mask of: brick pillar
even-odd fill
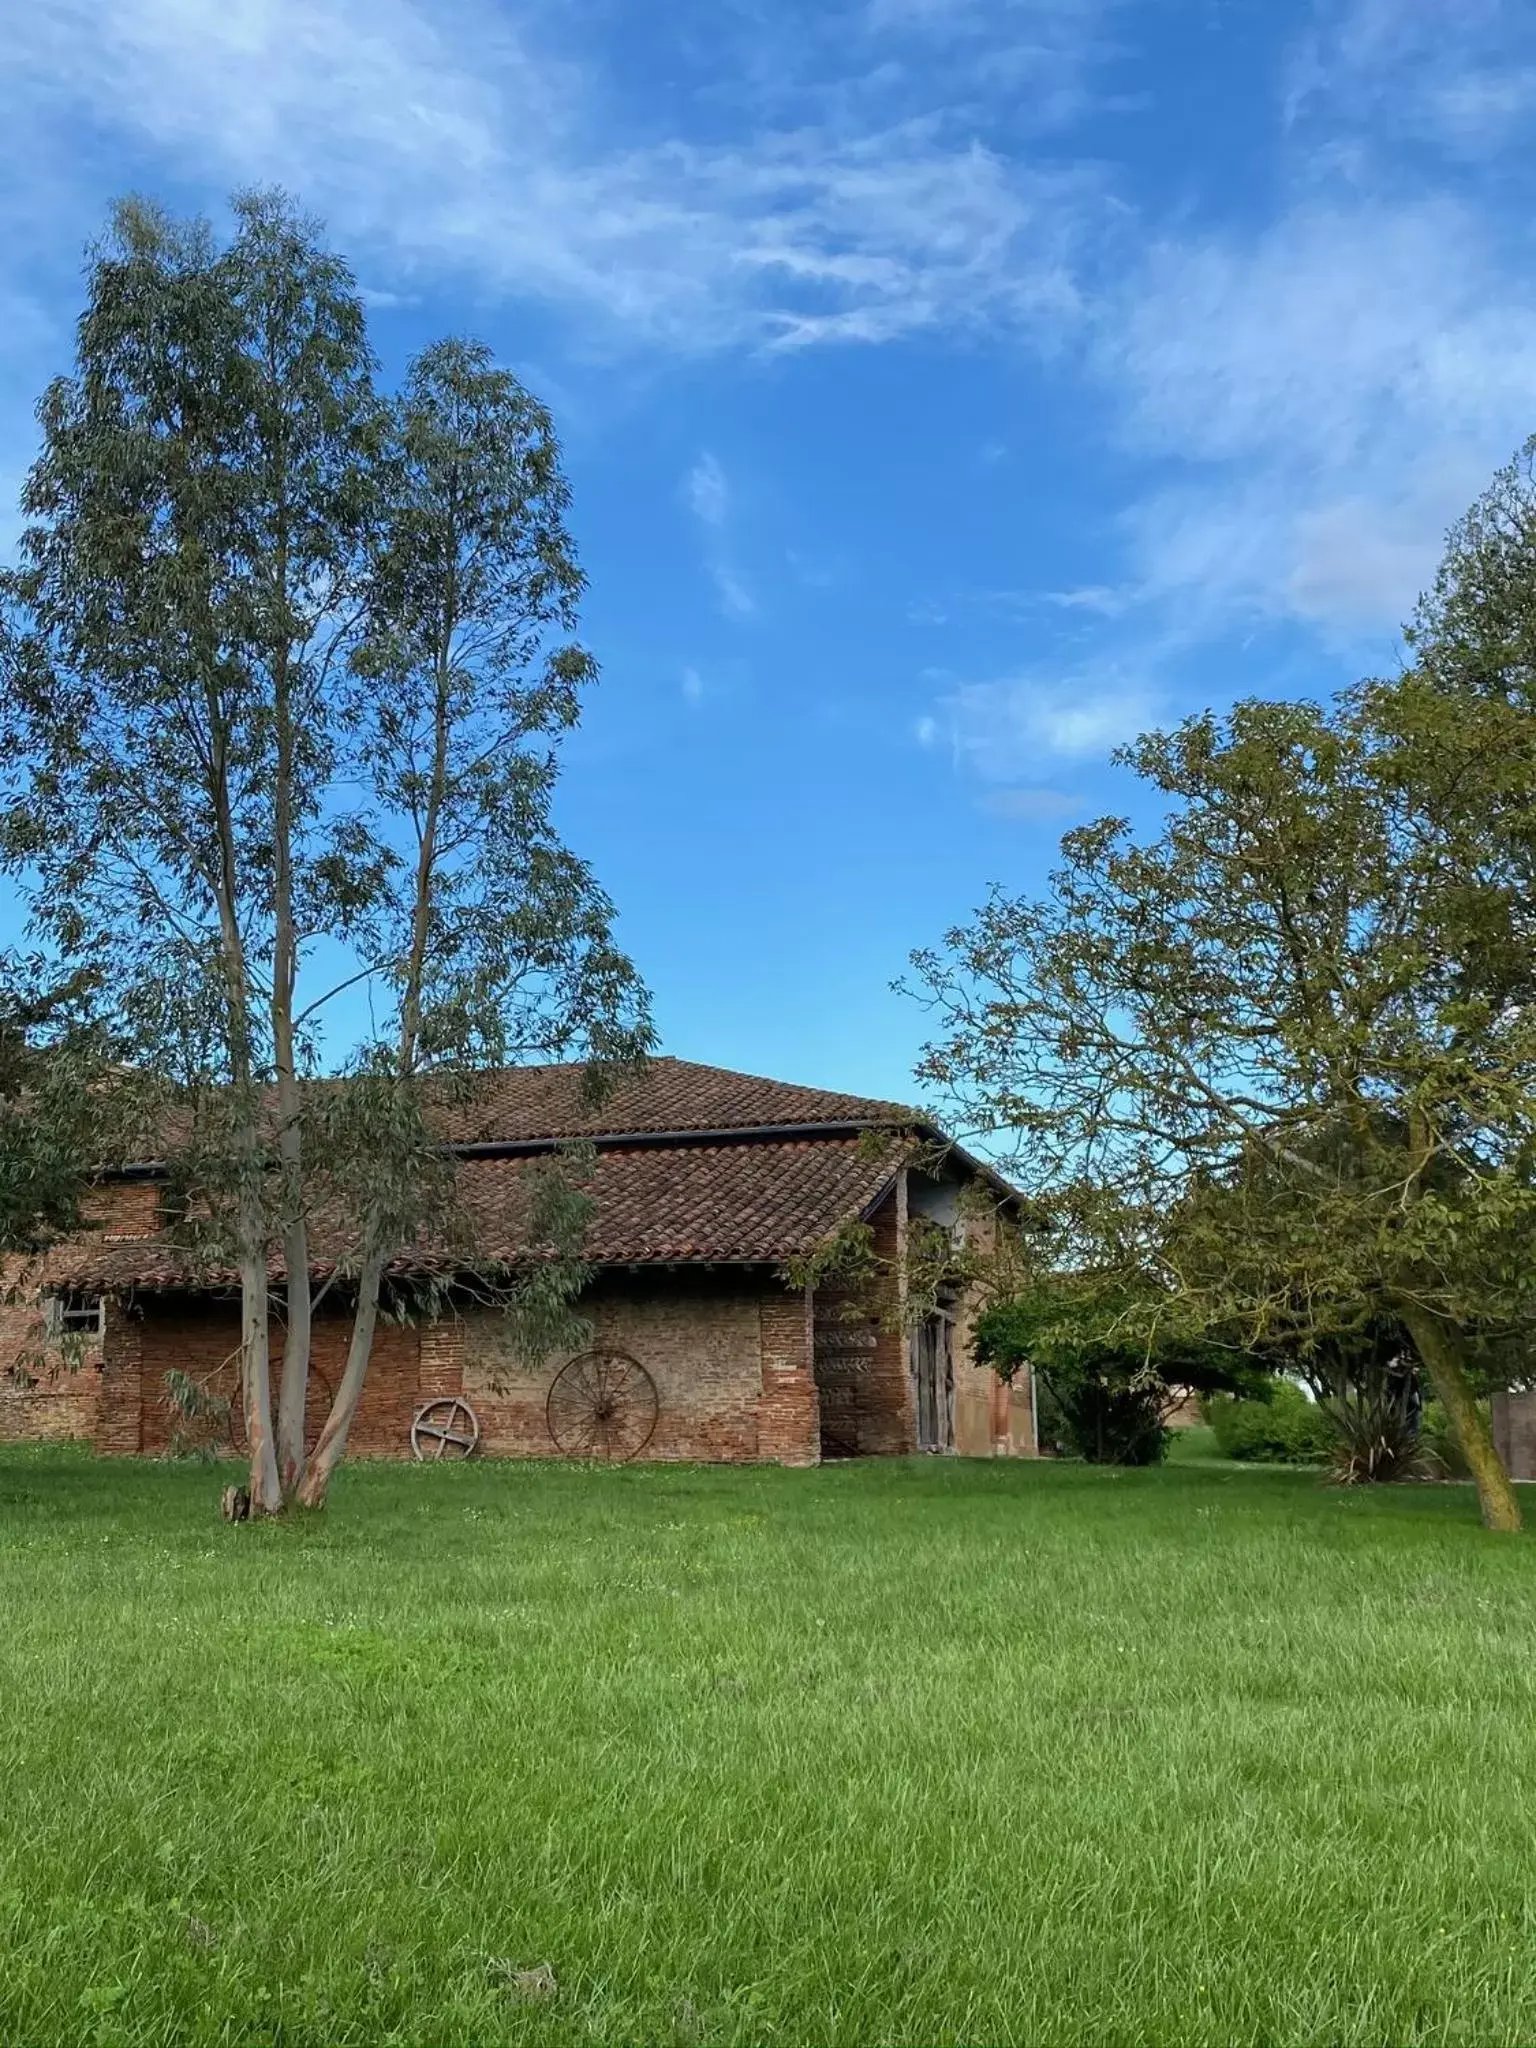
[[[465,1326],[459,1317],[451,1314],[421,1325],[419,1330],[420,1352],[418,1399],[423,1403],[441,1398],[463,1396],[464,1386]]]
[[[812,1288],[800,1292],[778,1291],[764,1295],[760,1303],[760,1326],[762,1389],[758,1410],[758,1458],[790,1466],[810,1466],[820,1462],[819,1402],[813,1370]]]
[[[105,1309],[100,1390],[97,1403],[94,1447],[99,1454],[134,1455],[142,1449],[142,1317],[114,1297],[108,1297]]]

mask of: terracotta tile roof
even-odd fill
[[[598,1152],[588,1190],[596,1205],[584,1253],[596,1264],[705,1263],[778,1263],[813,1249],[842,1220],[859,1215],[887,1186],[902,1153],[899,1139],[877,1149],[855,1135],[825,1138],[604,1149]],[[234,1274],[203,1272],[194,1280],[188,1260],[161,1237],[84,1242],[61,1278],[70,1285],[102,1292],[231,1284]],[[474,1225],[478,1259],[490,1267],[526,1260],[527,1161],[471,1158],[460,1165],[462,1199]],[[318,1276],[330,1271],[341,1248],[316,1228],[314,1268]],[[393,1262],[400,1273],[441,1265],[431,1253],[415,1252]]]
[[[470,1101],[447,1108],[440,1115],[445,1137],[452,1143],[483,1143],[615,1134],[712,1131],[835,1123],[866,1125],[910,1124],[918,1115],[912,1108],[887,1101],[801,1086],[668,1057],[656,1057],[638,1074],[621,1080],[596,1108],[581,1098],[582,1065],[560,1065],[505,1069],[484,1078]]]
[[[596,1206],[586,1246],[587,1257],[604,1264],[683,1261],[774,1262],[812,1250],[842,1219],[857,1214],[892,1179],[900,1148],[885,1147],[875,1154],[860,1139],[826,1139],[781,1143],[750,1143],[600,1151],[588,1190]],[[478,1241],[509,1262],[519,1256],[525,1200],[518,1161],[467,1161],[461,1170],[464,1202],[476,1222]]]

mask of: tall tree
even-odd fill
[[[591,663],[565,643],[580,585],[562,522],[565,498],[547,418],[471,349],[442,356],[488,381],[476,430],[462,407],[436,443],[428,426],[442,376],[422,369],[393,407],[375,393],[363,308],[346,268],[280,194],[239,197],[229,243],[135,202],[122,205],[90,262],[75,373],[52,384],[39,407],[44,447],[27,483],[21,565],[6,578],[2,859],[29,891],[36,930],[61,958],[99,972],[146,1064],[174,1078],[193,1239],[210,1257],[227,1252],[240,1276],[242,1393],[257,1510],[322,1497],[359,1393],[383,1267],[395,1245],[451,1217],[451,1189],[416,1084],[517,1051],[535,975],[570,1044],[602,1051],[644,1044],[643,995],[609,937],[607,900],[553,837],[547,807],[553,760],[530,782],[531,739],[569,724]],[[358,1332],[315,1477],[307,1486],[304,1430],[312,1320],[310,1236],[318,1204],[362,1191]],[[360,1059],[346,1102],[310,1088],[328,1004],[362,980],[387,990],[397,1024]],[[356,948],[330,990],[315,988],[316,953]],[[274,1425],[271,1381],[276,1313],[283,1319],[281,1388]],[[458,964],[458,1031],[449,1027],[450,960]],[[432,524],[444,500],[452,509],[448,541]]]
[[[289,1273],[308,1273],[296,1189],[300,1168],[292,1007],[300,915],[324,922],[323,903],[298,904],[294,876],[322,822],[321,799],[333,753],[325,686],[345,651],[368,521],[369,453],[378,420],[361,308],[346,271],[280,196],[237,198],[235,235],[221,250],[203,223],[184,225],[137,201],[116,208],[108,237],[92,252],[74,376],[55,379],[39,407],[44,447],[25,488],[22,563],[11,579],[6,854],[31,881],[34,925],[65,957],[86,959],[148,1019],[142,992],[170,970],[214,1006],[218,1027],[203,1037],[230,1147],[231,1230],[242,1295],[242,1383],[256,1505],[275,1509],[282,1492],[270,1415],[268,1244],[272,1208],[262,1089],[277,1086],[280,1234]],[[290,1364],[307,1345],[307,1281],[296,1278],[286,1307]]]
[[[1536,990],[1520,881],[1489,837],[1475,785],[1413,776],[1435,730],[1451,745],[1458,712],[1450,698],[1413,700],[1409,747],[1384,727],[1369,691],[1331,712],[1302,704],[1249,703],[1144,739],[1122,756],[1170,806],[1164,830],[1143,841],[1113,817],[1069,834],[1048,895],[1035,902],[996,894],[974,921],[915,962],[940,1026],[921,1071],[951,1095],[967,1125],[1014,1136],[1018,1171],[1061,1219],[1073,1262],[1107,1240],[1134,1244],[1175,1299],[1258,1347],[1274,1337],[1278,1317],[1322,1327],[1358,1322],[1362,1301],[1408,1328],[1466,1453],[1490,1527],[1518,1529],[1520,1511],[1475,1402],[1469,1370],[1472,1335],[1494,1317],[1529,1326],[1536,1222]]]
[[[373,805],[356,823],[352,859],[379,880],[355,920],[354,941],[367,971],[391,999],[391,1028],[361,1055],[373,1087],[352,1090],[352,1146],[365,1199],[353,1205],[357,1303],[346,1368],[299,1493],[307,1505],[322,1502],[357,1409],[387,1260],[430,1221],[445,1222],[445,1190],[424,1164],[430,1152],[432,1090],[485,1066],[582,1054],[601,1068],[638,1057],[651,1041],[646,1002],[633,967],[612,941],[612,906],[586,865],[562,844],[551,818],[559,736],[575,725],[596,664],[572,637],[583,582],[565,520],[569,497],[550,415],[480,344],[454,339],[432,346],[414,361],[394,409],[387,493],[349,724]],[[584,1276],[579,1263],[545,1263],[509,1305],[520,1314],[556,1308]],[[397,1150],[424,1166],[379,1177],[375,1162]],[[539,1232],[552,1228],[562,1205],[545,1199]]]

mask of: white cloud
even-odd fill
[[[1124,435],[1135,450],[1174,467],[1178,479],[1131,508],[1125,519],[1142,599],[1192,601],[1212,626],[1245,612],[1298,619],[1335,636],[1390,626],[1406,615],[1432,567],[1446,527],[1536,422],[1536,293],[1511,266],[1482,221],[1461,204],[1445,199],[1411,203],[1300,203],[1257,237],[1160,243],[1102,336],[1097,360],[1122,399]]]
[[[946,692],[935,707],[936,715],[919,721],[918,736],[927,745],[947,744],[956,765],[987,782],[1013,784],[1037,770],[1042,759],[1100,761],[1156,723],[1166,703],[1161,690],[1148,680],[1123,672],[1113,664],[1061,675],[1027,674],[995,681],[959,684]]]
[[[681,693],[687,703],[695,705],[702,701],[705,694],[704,678],[696,668],[689,666],[683,669],[681,677]]]
[[[1093,199],[1093,179],[1078,170],[1019,162],[986,147],[912,83],[901,112],[819,118],[814,97],[795,103],[794,118],[746,129],[734,144],[655,135],[613,120],[614,96],[588,57],[579,65],[551,45],[558,12],[514,17],[477,0],[35,0],[8,23],[0,64],[8,111],[5,150],[45,245],[61,225],[72,240],[85,228],[102,176],[127,153],[154,164],[156,182],[283,182],[302,192],[387,291],[410,291],[421,276],[465,274],[498,293],[546,299],[588,319],[591,343],[647,340],[689,350],[736,342],[783,348],[1009,321],[1051,335],[1078,317],[1073,225]],[[870,68],[867,40],[840,52],[855,78]]]
[[[684,480],[684,494],[691,511],[705,532],[705,566],[713,584],[721,611],[728,617],[740,621],[756,615],[756,601],[734,562],[729,537],[732,496],[722,465],[710,451],[703,452]]]
[[[362,265],[376,303],[412,303],[438,283],[565,308],[578,346],[789,349],[934,336],[1075,347],[1118,399],[1121,436],[1149,479],[1123,514],[1128,563],[1074,590],[1025,592],[1024,609],[1064,611],[1095,639],[1052,669],[1034,648],[1024,682],[983,684],[947,722],[1087,754],[1147,704],[1145,640],[1179,629],[1214,637],[1253,617],[1298,621],[1336,639],[1388,627],[1410,607],[1445,525],[1536,420],[1536,287],[1469,180],[1484,157],[1507,165],[1531,122],[1536,13],[1524,0],[1323,0],[1276,90],[1280,206],[1268,225],[1165,233],[1146,242],[1107,174],[1031,138],[1085,103],[1119,0],[827,0],[808,39],[760,9],[717,10],[715,34],[759,39],[763,61],[719,82],[710,125],[682,132],[601,68],[601,46],[576,48],[568,12],[527,0],[35,0],[14,10],[0,54],[8,121],[0,138],[0,305],[27,308],[31,326],[0,320],[0,353],[25,383],[60,346],[44,311],[74,290],[75,251],[128,164],[154,188],[220,189],[247,180],[290,183]],[[686,484],[719,607],[738,620],[755,611],[724,470],[704,453]],[[1019,441],[1005,420],[977,457]]]
[[[1421,152],[1426,144],[1467,162],[1484,159],[1506,147],[1536,105],[1536,18],[1523,0],[1351,0],[1321,0],[1313,26],[1292,51],[1283,85],[1286,120],[1307,144],[1320,126],[1335,138],[1346,131],[1361,155],[1379,160],[1385,146],[1404,141]]]
[[[716,560],[710,564],[710,572],[722,609],[728,617],[741,620],[754,616],[757,611],[757,603],[751,592],[736,572],[725,562]]]

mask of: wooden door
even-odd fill
[[[939,1311],[925,1318],[912,1335],[910,1348],[918,1450],[932,1452],[948,1452],[954,1449],[953,1320],[946,1312]]]

